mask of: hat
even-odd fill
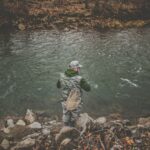
[[[69,67],[74,68],[79,68],[77,67],[81,68],[83,66],[78,62],[80,61],[78,61],[74,60],[76,61],[71,61],[69,65]]]

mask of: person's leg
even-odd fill
[[[70,117],[68,112],[66,108],[65,102],[60,103],[62,104],[63,113],[62,120],[65,126],[69,126],[69,121]]]

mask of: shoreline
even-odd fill
[[[91,117],[86,113],[81,114],[76,123],[75,127],[64,126],[60,118],[46,115],[45,112],[34,112],[28,109],[26,115],[18,117],[14,116],[8,116],[0,120],[0,149],[5,150],[9,149],[12,150],[42,150],[40,149],[49,150],[73,150],[71,149],[78,150],[88,150],[90,147],[94,149],[99,148],[102,150],[116,149],[117,150],[126,149],[130,150],[134,148],[142,150],[148,150],[150,143],[150,116],[145,118],[139,118],[136,122],[132,122],[129,120],[121,118],[123,117],[119,114],[111,114],[107,116],[102,116],[95,119]],[[91,143],[89,146],[89,142]]]

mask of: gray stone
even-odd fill
[[[70,144],[71,139],[69,138],[67,138],[63,140],[60,145],[64,145],[64,146],[68,144],[69,142]]]
[[[3,128],[2,130],[4,133],[9,134],[10,133],[10,129],[8,128]]]
[[[56,124],[57,123],[56,120],[53,120],[48,123],[52,124]]]
[[[49,135],[50,133],[50,129],[46,128],[42,129],[42,134],[45,135]]]
[[[25,126],[27,124],[22,120],[18,120],[16,124],[16,125]]]
[[[40,123],[39,122],[35,122],[27,126],[30,128],[33,129],[41,129],[42,127]]]
[[[6,150],[7,149],[9,148],[10,144],[8,140],[6,139],[4,139],[1,144],[1,147]]]
[[[102,124],[106,123],[106,119],[107,121],[106,117],[100,117],[98,118],[94,121],[95,123]]]
[[[26,29],[25,25],[21,23],[19,24],[18,25],[18,29],[22,31]]]
[[[25,119],[28,123],[33,123],[36,119],[36,115],[31,111],[33,110],[28,109],[27,110],[26,114]]]
[[[60,150],[73,150],[73,145],[71,145],[71,139],[69,138],[67,138],[63,140],[60,145]]]
[[[9,128],[13,128],[15,125],[13,119],[9,119],[5,122],[7,122],[7,127]]]

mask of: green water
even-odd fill
[[[122,113],[123,115],[132,117],[146,115],[150,114],[150,35],[150,28],[144,28],[142,29],[112,30],[103,32],[93,31],[68,31],[70,32],[43,31],[8,33],[0,33],[0,114],[17,114],[24,113],[27,108],[30,108],[36,110],[45,110],[51,113],[61,114],[61,106],[57,102],[60,98],[60,92],[56,87],[56,83],[60,73],[65,71],[68,65],[71,60],[79,60],[83,66],[80,74],[88,80],[92,87],[92,91],[89,93],[84,93],[83,102],[84,100],[84,111],[94,115],[99,115],[99,116],[117,112]]]

